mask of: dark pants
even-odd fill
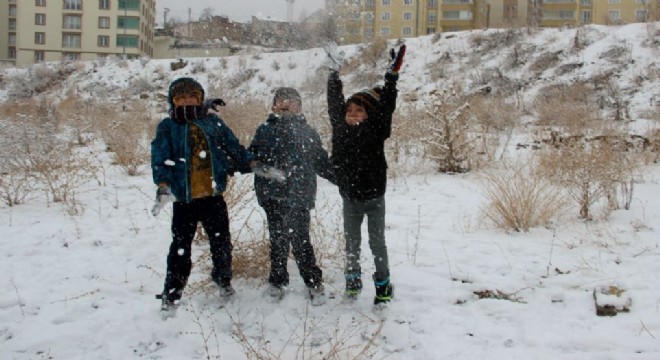
[[[165,282],[165,294],[181,293],[186,284],[192,268],[191,253],[191,245],[196,232],[198,222],[201,222],[203,227],[209,238],[213,266],[211,277],[218,285],[223,286],[229,285],[232,277],[231,265],[232,261],[232,246],[229,231],[229,222],[226,204],[222,196],[213,196],[193,200],[189,203],[177,202],[173,204],[172,232],[173,238],[167,259],[167,270]]]
[[[345,271],[346,275],[361,274],[360,258],[362,237],[361,232],[361,228],[365,215],[367,218],[367,223],[369,239],[369,244],[374,260],[376,270],[374,275],[376,280],[385,280],[389,275],[389,271],[388,254],[385,239],[385,201],[384,196],[378,198],[369,200],[350,200],[343,197],[343,208],[344,230],[346,241],[346,264]]]
[[[288,253],[291,247],[300,273],[307,287],[313,287],[322,283],[322,270],[317,266],[313,247],[310,240],[310,211],[305,208],[294,208],[283,206],[278,202],[267,202],[264,207],[267,216],[270,238],[270,250],[271,266],[269,278],[269,283],[278,286],[288,285],[289,279],[287,268]]]

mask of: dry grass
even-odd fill
[[[484,171],[480,176],[480,183],[488,203],[482,210],[487,218],[499,228],[518,232],[522,231],[526,232],[533,228],[547,225],[564,210],[567,202],[561,190],[553,186],[550,181],[534,171],[535,161],[522,161],[518,163],[506,164],[503,169],[493,169]]]

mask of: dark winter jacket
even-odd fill
[[[306,121],[304,115],[281,115],[271,114],[265,123],[257,128],[255,136],[249,149],[254,155],[256,160],[284,171],[287,178],[283,183],[260,177],[255,177],[255,189],[258,202],[262,207],[268,202],[275,201],[286,207],[313,209],[314,205],[317,187],[317,174],[333,182],[334,180],[327,152],[322,146],[320,136]]]
[[[384,143],[391,133],[392,115],[396,107],[396,100],[398,92],[396,88],[396,76],[389,74],[385,76],[385,84],[380,95],[380,99],[373,109],[367,109],[368,119],[358,125],[352,126],[347,124],[345,120],[346,108],[346,101],[343,94],[343,86],[337,72],[331,72],[328,81],[327,99],[329,115],[332,127],[332,162],[341,196],[353,200],[367,200],[380,197],[385,194],[387,174],[387,164],[384,151]]]
[[[151,144],[151,161],[154,184],[167,183],[178,201],[191,202],[190,176],[191,152],[191,147],[189,143],[190,122],[182,121],[175,121],[170,116],[160,122],[157,128],[156,135]],[[201,118],[191,121],[201,129],[206,137],[211,159],[213,180],[216,195],[225,191],[227,176],[232,176],[237,170],[244,174],[251,171],[249,164],[253,157],[239,142],[234,134],[224,121],[214,114],[207,114]]]

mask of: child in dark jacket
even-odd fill
[[[280,88],[276,90],[271,113],[266,122],[257,128],[255,136],[249,149],[258,161],[284,171],[287,180],[280,182],[255,177],[255,189],[258,202],[263,208],[266,214],[270,237],[270,255],[271,263],[268,294],[276,301],[284,297],[284,288],[290,283],[287,268],[288,253],[291,246],[301,277],[308,289],[313,306],[325,303],[322,272],[316,263],[316,259],[310,239],[310,210],[314,207],[317,187],[316,174],[332,181],[333,179],[327,152],[323,148],[319,135],[306,121],[305,117],[301,112],[302,101],[297,91],[292,88]]]
[[[197,227],[200,221],[209,237],[212,263],[211,279],[219,286],[221,298],[230,296],[235,293],[231,285],[232,271],[232,246],[230,238],[227,207],[222,195],[226,188],[227,177],[238,171],[244,173],[252,171],[252,166],[263,171],[263,166],[254,160],[252,155],[243,147],[224,121],[214,114],[208,114],[204,105],[204,90],[198,82],[191,78],[179,78],[171,83],[168,94],[169,116],[160,122],[151,145],[151,161],[154,183],[158,185],[156,204],[153,211],[154,217],[168,201],[173,201],[172,234],[173,239],[169,250],[163,293],[161,310],[169,311],[181,297],[191,271],[191,246]]]
[[[362,288],[360,260],[361,232],[361,225],[365,216],[368,220],[369,245],[374,258],[376,271],[373,275],[376,291],[375,304],[387,303],[391,300],[393,293],[384,232],[385,226],[385,202],[384,195],[386,190],[387,166],[384,149],[384,143],[391,133],[392,115],[396,107],[398,71],[401,67],[406,45],[402,45],[397,54],[392,53],[393,61],[385,76],[384,86],[361,91],[344,100],[343,87],[337,68],[331,68],[328,83],[327,98],[329,115],[332,127],[332,162],[343,204],[344,233],[346,242],[346,263],[345,267],[346,293],[349,298],[356,298]]]

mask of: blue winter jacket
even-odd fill
[[[189,124],[185,122],[178,122],[169,117],[160,122],[157,128],[156,135],[151,144],[151,162],[154,184],[167,183],[178,201],[191,202],[190,176],[191,148],[189,142]],[[231,176],[237,171],[244,173],[251,172],[249,164],[254,158],[240,143],[229,127],[216,114],[208,114],[202,118],[191,121],[202,130],[205,135],[210,152],[215,194],[219,194],[225,191],[226,187],[227,176]]]
[[[269,202],[275,201],[282,206],[311,209],[314,207],[317,187],[317,174],[333,182],[334,178],[327,152],[322,146],[320,136],[306,121],[304,115],[286,115],[282,116],[271,114],[265,123],[258,127],[249,149],[255,156],[255,159],[285,172],[287,178],[284,182],[280,182],[260,177],[255,177],[255,187],[258,203],[262,206]]]

